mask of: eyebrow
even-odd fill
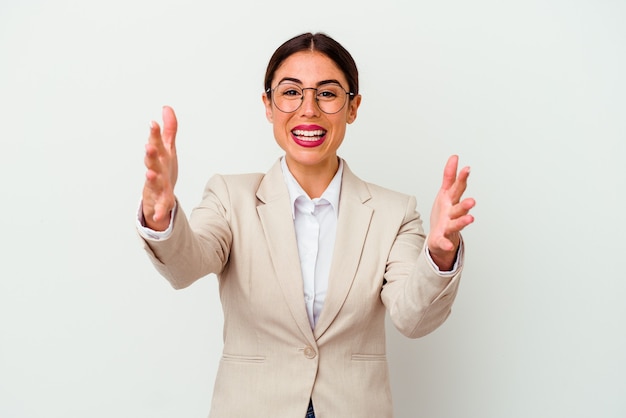
[[[334,79],[327,79],[329,80],[324,80],[317,83],[316,86],[319,86],[329,84],[338,84],[339,86],[343,86],[342,85],[338,80]],[[280,84],[287,81],[302,85],[303,84],[301,80],[294,78],[289,77],[285,77],[280,80],[278,84]]]

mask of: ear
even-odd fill
[[[267,120],[271,123],[273,123],[273,115],[272,102],[270,98],[268,97],[267,93],[263,93],[262,95],[262,99],[265,107],[265,112]]]
[[[353,123],[356,120],[357,114],[358,109],[361,103],[361,95],[359,94],[349,101],[348,111],[347,113],[346,122],[349,124]]]

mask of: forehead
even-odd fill
[[[285,78],[289,78],[298,80],[305,85],[314,85],[321,81],[328,80],[338,80],[342,85],[347,85],[347,80],[342,70],[338,67],[336,63],[326,55],[316,51],[302,51],[291,55],[280,65],[274,75],[273,82],[276,83]]]

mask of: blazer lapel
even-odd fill
[[[314,330],[315,339],[319,339],[332,323],[345,301],[354,279],[373,213],[373,209],[363,204],[372,197],[365,183],[353,174],[344,161],[344,170],[343,174],[336,237],[329,277],[328,291],[320,317]]]
[[[313,335],[303,301],[303,282],[297,246],[290,199],[279,162],[273,166],[260,183],[257,193],[258,199],[264,203],[257,208],[276,275],[287,304],[296,323],[303,334],[312,345],[314,342]]]

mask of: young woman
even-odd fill
[[[144,240],[145,248],[157,270],[179,289],[210,273],[217,274],[224,315],[224,349],[215,384],[210,417],[392,417],[392,406],[385,349],[384,317],[387,310],[397,329],[412,339],[433,331],[448,317],[458,287],[463,259],[460,231],[474,221],[469,212],[476,202],[470,198],[462,199],[470,168],[457,169],[457,156],[450,157],[444,169],[443,183],[432,208],[429,235],[425,236],[414,198],[367,183],[353,174],[337,152],[345,136],[346,125],[355,121],[360,103],[357,68],[349,52],[327,35],[307,33],[288,40],[276,50],[267,67],[263,100],[267,118],[273,125],[274,138],[285,153],[266,174],[216,175],[208,182],[203,199],[188,219],[173,195],[178,173],[175,143],[177,124],[173,109],[163,108],[163,128],[153,121],[144,159],[147,169],[138,229]]]

